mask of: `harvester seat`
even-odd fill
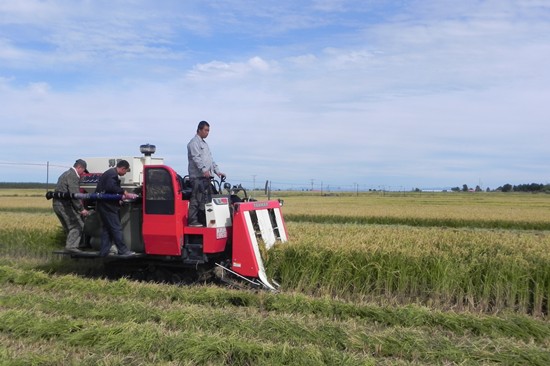
[[[192,188],[189,176],[187,175],[182,178],[178,175],[180,182],[182,192],[182,196],[184,200],[190,200],[191,195],[192,191]]]

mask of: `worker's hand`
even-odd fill
[[[221,172],[220,172],[216,175],[218,175],[218,177],[222,178],[226,178],[226,174]]]
[[[85,217],[89,215],[89,211],[85,209],[83,209],[80,213],[81,216]]]
[[[204,177],[207,178],[211,178],[211,174],[210,171],[205,171],[203,174]]]
[[[125,193],[123,196],[123,200],[134,200],[138,198],[139,196],[138,194],[132,193]]]

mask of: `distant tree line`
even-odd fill
[[[500,192],[550,192],[550,184],[543,184],[532,183],[528,184],[521,184],[517,185],[505,184],[499,187],[494,190],[487,188],[484,190],[487,192],[495,191]],[[479,192],[483,191],[479,185],[477,185],[474,190],[473,188],[469,188],[467,184],[464,184],[461,189],[459,186],[450,189],[453,191],[458,192],[462,191],[465,192],[470,192],[472,191]]]
[[[550,184],[542,184],[533,183],[529,184],[525,184],[515,185],[513,186],[509,184],[505,184],[504,186],[497,188],[504,192],[508,192],[512,191],[517,192],[550,192]]]
[[[467,184],[463,184],[462,188],[458,187],[451,188],[451,191],[458,192],[480,192],[484,191],[489,192],[493,191],[502,192],[546,192],[550,193],[550,184],[534,183],[522,184],[517,185],[505,184],[493,190],[488,187],[484,190],[478,185],[474,188],[470,188]],[[11,188],[12,189],[22,188],[33,189],[52,189],[56,187],[54,183],[45,184],[47,183],[27,182],[0,182],[0,189],[4,188],[5,189]],[[423,191],[419,188],[415,188],[413,191],[419,192]]]

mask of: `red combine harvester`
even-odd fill
[[[121,178],[121,185],[126,191],[138,194],[135,200],[124,200],[120,215],[125,243],[137,255],[127,256],[112,254],[106,257],[99,257],[101,226],[99,215],[94,212],[85,219],[84,241],[90,248],[77,253],[62,251],[55,252],[77,259],[86,258],[100,260],[112,270],[132,278],[162,280],[168,282],[185,282],[192,278],[204,278],[206,274],[214,274],[223,281],[244,283],[257,287],[274,290],[279,286],[276,282],[268,280],[264,266],[265,254],[276,243],[286,242],[288,237],[281,211],[282,200],[257,201],[248,198],[245,190],[240,186],[231,186],[227,183],[212,181],[215,193],[205,208],[205,227],[188,227],[187,222],[189,201],[191,190],[187,177],[182,178],[171,168],[163,164],[163,159],[150,157],[155,150],[154,145],[141,145],[145,157],[97,158],[87,159],[89,173],[81,177],[81,193],[72,195],[48,192],[46,198],[83,199],[88,209],[93,210],[97,199],[123,199],[123,196],[92,193],[102,173],[121,159],[130,161],[130,171]]]

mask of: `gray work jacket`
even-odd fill
[[[213,160],[209,147],[205,140],[198,135],[195,135],[190,141],[187,146],[188,156],[188,171],[190,179],[203,177],[203,172],[210,171],[211,175],[219,174],[219,170],[217,164]]]

